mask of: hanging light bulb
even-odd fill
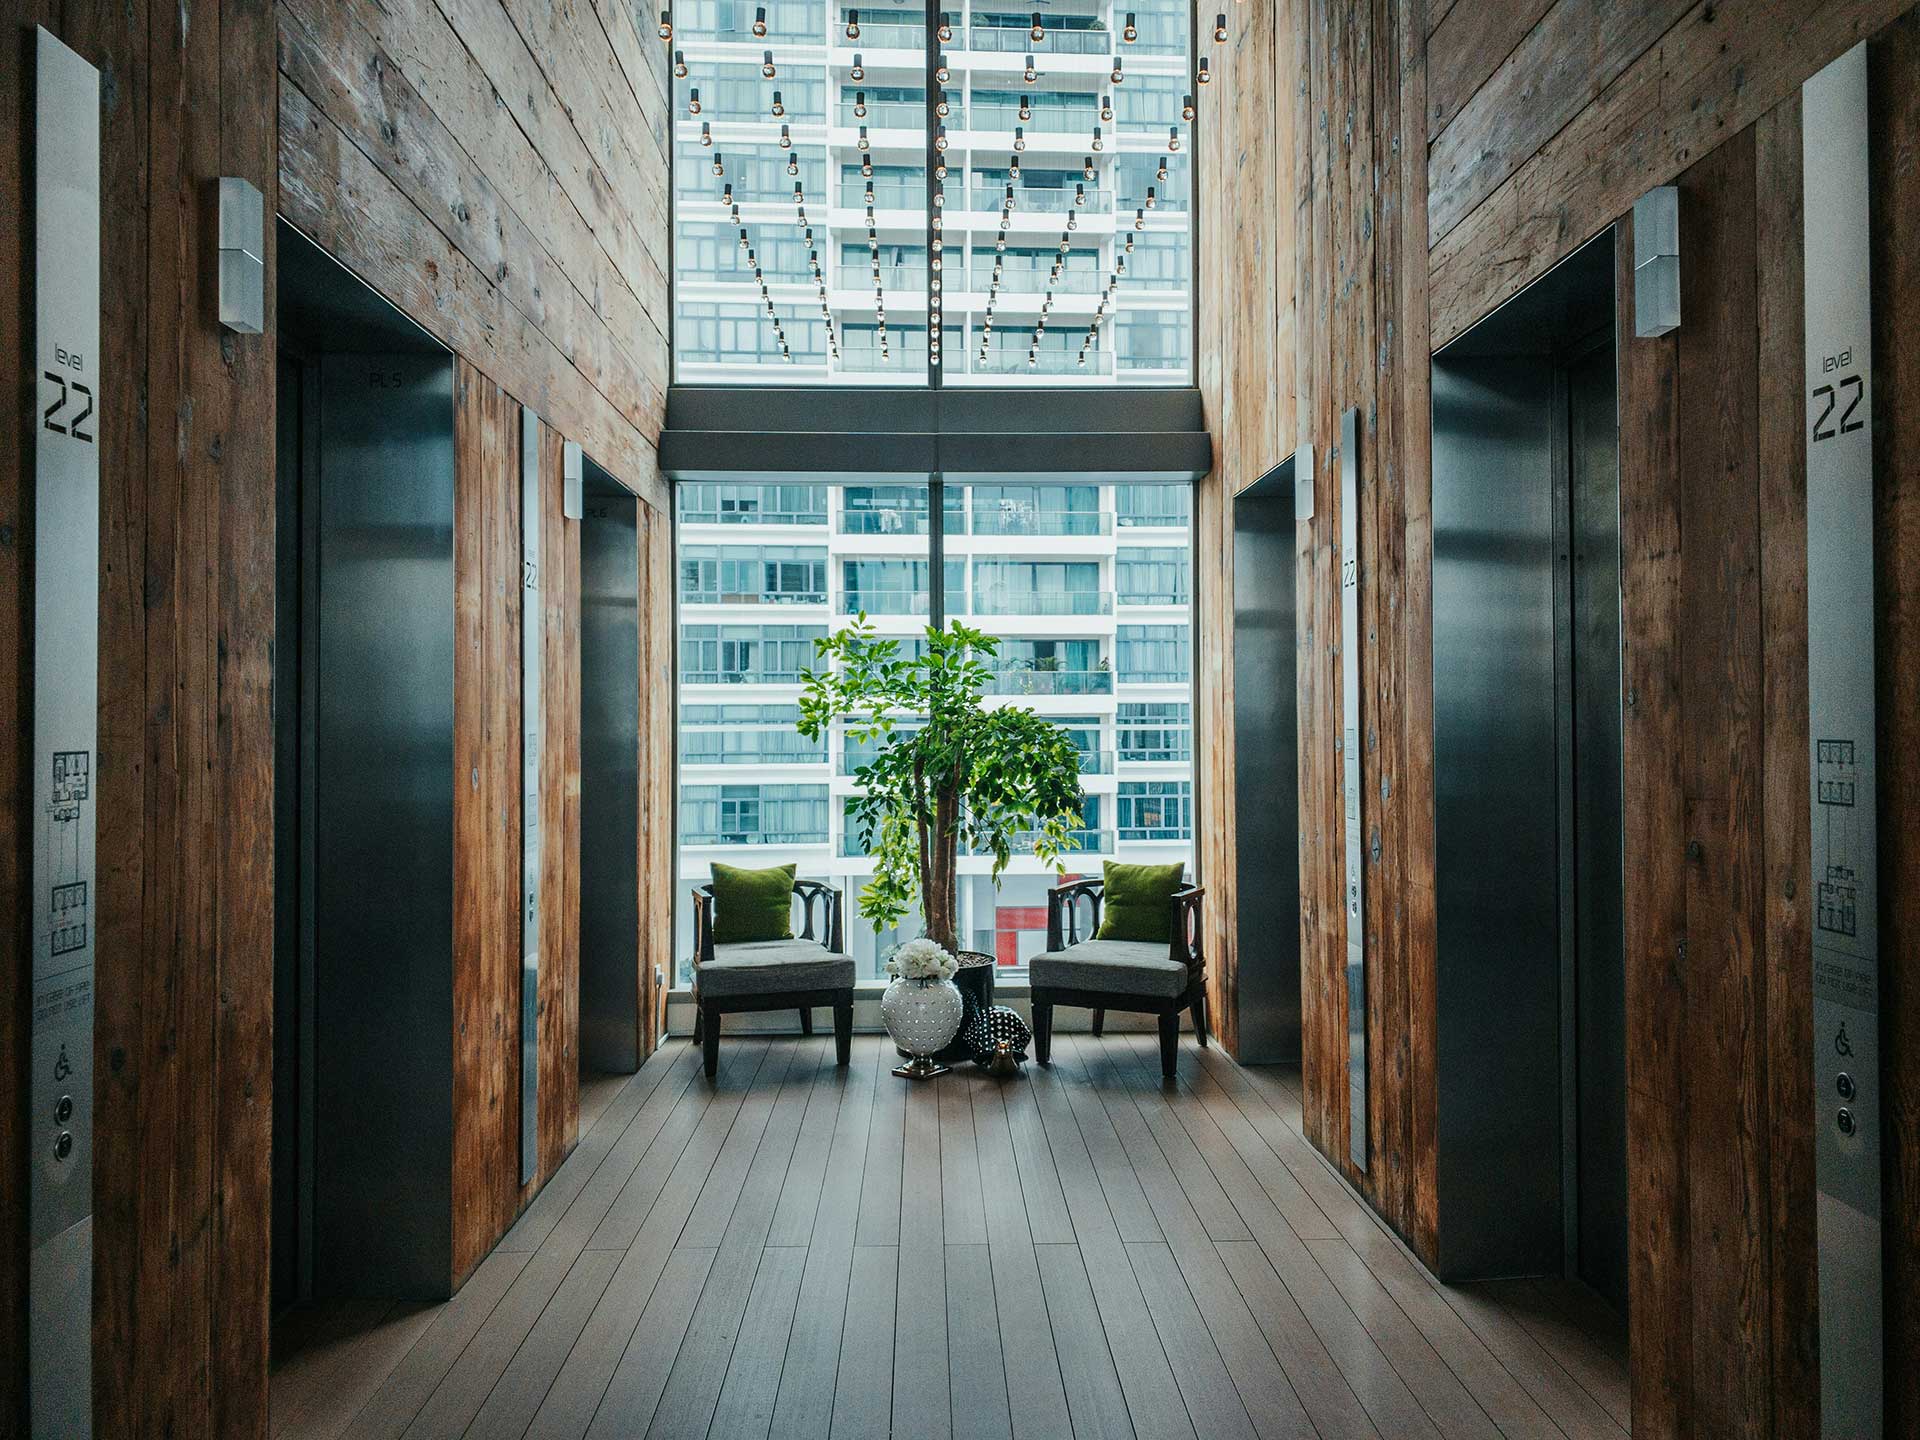
[[[783,122],[780,130],[779,143],[780,148],[784,150],[790,150],[792,145],[789,126]]]
[[[867,126],[863,124],[859,127],[856,145],[861,152],[868,152],[870,148],[870,141],[868,135]]]
[[[1101,128],[1096,125],[1090,146],[1094,152],[1098,153],[1104,151],[1104,143]]]
[[[698,87],[692,87],[690,91],[688,109],[690,116],[698,116],[701,112],[700,92]]]
[[[1208,60],[1204,55],[1198,60],[1197,82],[1203,86],[1210,83],[1211,77]]]
[[[1166,160],[1164,156],[1159,158],[1156,174],[1156,180],[1163,184],[1168,180],[1168,168]]]
[[[1030,102],[1027,96],[1023,94],[1019,103],[1018,119],[1022,122],[1030,121],[1032,117]]]
[[[1134,241],[1131,234],[1127,234],[1124,243],[1124,253],[1130,255],[1134,249]]]
[[[1144,208],[1137,208],[1133,228],[1137,231],[1144,229]]]
[[[673,33],[669,10],[662,9],[660,13],[660,18],[657,32],[658,38],[664,41],[671,41]]]
[[[871,179],[873,175],[873,169],[871,159],[863,154],[861,162],[861,173],[864,178]]]
[[[793,176],[799,174],[798,159],[797,154],[789,152],[786,170],[789,176]]]
[[[1075,189],[1074,205],[1082,208],[1085,204],[1085,184],[1076,182]]]
[[[1190,123],[1194,120],[1196,113],[1196,100],[1194,95],[1188,94],[1183,97],[1181,112],[1182,120]]]
[[[1134,43],[1138,39],[1137,16],[1135,12],[1126,12],[1125,22],[1122,34],[1123,41],[1127,43]]]
[[[784,117],[786,113],[781,91],[776,89],[773,93],[771,108],[771,113],[774,118]]]
[[[1214,40],[1218,43],[1223,43],[1227,40],[1226,17],[1224,13],[1216,14],[1213,31]]]
[[[868,208],[872,208],[875,203],[875,193],[872,185],[869,181],[864,192],[864,203]]]
[[[733,199],[733,188],[730,182],[723,187],[722,200],[723,204],[731,207]]]
[[[725,173],[723,155],[719,152],[715,152],[712,165],[712,174],[716,177],[722,177]]]
[[[1112,84],[1117,85],[1123,83],[1122,61],[1120,57],[1116,55],[1113,62],[1113,66],[1109,77]]]
[[[1030,85],[1037,81],[1037,71],[1035,59],[1032,54],[1028,54],[1025,59],[1025,63],[1023,71],[1023,80]]]
[[[1077,230],[1077,216],[1074,212],[1069,212],[1068,221],[1068,231]]]
[[[859,13],[857,9],[851,9],[848,13],[848,17],[845,29],[846,37],[851,40],[860,38]]]
[[[747,229],[740,228],[738,244],[740,249],[744,252],[750,252],[751,247]]]
[[[673,73],[676,78],[685,79],[689,75],[689,70],[684,58],[683,52],[676,50],[673,57]]]
[[[710,122],[703,121],[701,125],[700,144],[704,147],[711,147],[712,141],[710,126]]]
[[[796,206],[800,206],[804,204],[804,195],[802,182],[796,181],[793,188],[793,198]]]
[[[863,119],[869,114],[864,90],[857,90],[853,111],[855,119]]]
[[[765,6],[757,6],[755,13],[755,17],[751,27],[753,35],[757,38],[764,38],[767,33],[767,14]]]
[[[937,58],[935,74],[936,82],[942,85],[948,84],[951,74],[947,55],[943,51]]]
[[[774,78],[777,72],[771,50],[765,50],[763,54],[762,74],[766,78]]]
[[[935,176],[936,180],[944,181],[947,177],[947,167],[943,159],[936,161],[935,172]]]
[[[1042,15],[1038,12],[1033,12],[1031,16],[1030,37],[1036,43],[1042,43],[1045,39],[1045,32],[1042,21]]]
[[[946,127],[943,122],[937,126],[935,138],[935,146],[936,152],[945,152],[949,145]]]
[[[936,102],[935,109],[937,117],[945,119],[950,113],[950,103],[945,91],[940,91]]]
[[[864,81],[865,75],[862,56],[856,52],[850,72],[850,78],[856,82]]]
[[[1103,93],[1100,106],[1100,118],[1102,122],[1111,122],[1114,117],[1111,95]]]
[[[1006,246],[1004,235],[996,237],[995,248],[997,253],[1004,253]]]
[[[1144,208],[1149,209],[1155,208],[1156,204],[1156,188],[1150,185],[1147,189]]]
[[[940,14],[937,32],[938,38],[942,43],[950,43],[953,38],[953,33],[948,12],[942,10]]]
[[[1180,147],[1179,131],[1177,126],[1170,126],[1167,148],[1171,152],[1177,152]]]

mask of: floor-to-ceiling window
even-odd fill
[[[1191,0],[1050,0],[1038,10],[986,0],[942,10],[930,32],[923,3],[850,5],[838,0],[683,0],[671,10],[677,380],[685,384],[1192,384],[1192,128],[1200,77],[1191,66]]]
[[[1074,852],[1062,873],[1020,855],[995,888],[987,855],[960,857],[962,938],[1016,975],[1045,941],[1046,891],[1061,875],[1098,874],[1103,860],[1193,862],[1191,542],[1187,486],[1121,483],[942,484],[939,553],[934,553],[933,486],[919,484],[680,484],[677,489],[680,572],[680,894],[708,878],[713,861],[753,866],[795,862],[801,875],[838,883],[848,896],[848,940],[863,980],[874,980],[889,945],[918,933],[917,917],[879,937],[857,914],[858,892],[871,872],[864,838],[845,813],[870,750],[840,733],[809,743],[795,729],[802,674],[815,665],[813,642],[862,611],[880,631],[914,645],[936,606],[1000,640],[989,703],[1027,705],[1063,726],[1080,752],[1085,799]],[[691,922],[683,913],[679,951],[685,981]]]

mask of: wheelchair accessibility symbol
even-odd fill
[[[1835,1052],[1841,1056],[1850,1056],[1854,1053],[1852,1045],[1847,1033],[1846,1025],[1843,1021],[1833,1041]]]
[[[62,1043],[53,1072],[53,1078],[57,1081],[65,1081],[72,1073],[72,1067],[67,1054],[66,1047]]]

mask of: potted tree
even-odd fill
[[[900,640],[878,637],[862,612],[852,625],[815,644],[822,667],[804,675],[797,728],[810,740],[821,739],[835,720],[844,722],[849,740],[878,747],[857,774],[861,789],[849,802],[849,821],[862,827],[875,875],[859,894],[859,911],[877,930],[898,923],[919,900],[927,940],[950,956],[959,951],[957,861],[963,839],[972,853],[990,854],[996,882],[1019,845],[1056,868],[1082,818],[1080,756],[1068,732],[1025,707],[984,705],[999,641],[959,622],[927,630],[924,652],[904,653]],[[912,981],[924,987],[949,984],[915,952]]]

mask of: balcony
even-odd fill
[[[890,358],[884,358],[880,349],[869,347],[843,347],[840,354],[840,367],[843,371],[857,373],[924,372],[927,364],[927,352],[924,346],[891,346]]]
[[[1190,825],[1164,825],[1160,826],[1122,826],[1118,832],[1118,839],[1125,842],[1189,842],[1192,838]]]
[[[1110,191],[1090,188],[1084,192],[1084,205],[1075,206],[1076,192],[1070,188],[1043,186],[1014,186],[1013,214],[1062,214],[1079,208],[1091,215],[1111,217],[1112,195]],[[977,213],[998,213],[1006,202],[1005,182],[997,186],[970,186],[966,193],[968,209]]]
[[[859,35],[853,39],[846,36],[844,20],[836,20],[831,29],[830,40],[835,49],[869,51],[895,49],[924,51],[927,32],[923,21],[863,20],[859,24]]]
[[[1102,277],[1096,269],[1078,267],[1066,270],[1049,285],[1048,280],[1049,271],[1043,268],[1004,267],[997,288],[1001,294],[1036,295],[1050,290],[1057,295],[1069,294],[1090,295],[1098,293],[1102,285]],[[985,295],[995,288],[991,265],[975,268],[968,281],[971,291]]]
[[[1067,832],[1067,851],[1076,854],[1092,854],[1111,853],[1114,848],[1114,832],[1098,829],[1077,829]],[[1030,831],[1014,837],[1010,847],[1014,856],[1032,856],[1032,847],[1038,833]],[[969,845],[964,848],[967,855],[986,855],[990,851]]]
[[[990,26],[976,23],[970,29],[969,48],[980,53],[1034,53],[1038,62],[1047,54],[1070,55],[1106,55],[1112,52],[1113,35],[1105,29],[1059,29],[1044,27],[1045,40],[1034,42],[1028,28],[1019,26]]]
[[[1113,678],[1111,671],[1099,669],[1064,670],[1060,669],[1036,669],[1029,663],[998,665],[986,689],[988,694],[1018,696],[1085,696],[1111,694]]]
[[[1073,134],[1091,136],[1094,127],[1102,124],[1098,110],[1091,105],[1073,108],[1037,107],[1032,109],[1030,119],[1020,119],[1018,105],[976,103],[972,107],[971,128],[994,132],[1001,135],[1011,135],[1016,127],[1022,127],[1029,137],[1036,134],[1059,135]],[[949,131],[967,127],[958,123],[958,115],[948,119]]]
[[[746,672],[737,670],[701,669],[683,669],[681,676],[682,683],[689,686],[780,685],[800,685],[804,672],[798,669],[790,671],[762,671]]]
[[[909,129],[924,133],[928,115],[926,103],[919,101],[876,101],[868,103],[866,116],[862,117],[855,114],[853,102],[842,102],[837,111],[837,125],[850,128],[866,125],[870,131],[885,129]],[[954,123],[950,117],[949,126]]]
[[[682,606],[726,605],[731,606],[766,606],[783,607],[801,605],[826,605],[828,596],[824,588],[816,591],[769,592],[765,591],[682,591],[680,597]]]
[[[1030,363],[1025,351],[1009,345],[1004,353],[992,352],[982,362],[975,341],[966,352],[969,373],[1011,376],[1026,375],[1107,375],[1113,372],[1113,356],[1111,351],[1089,351],[1081,364],[1078,350],[1051,350],[1038,352]]]
[[[693,508],[683,505],[679,515],[684,525],[824,526],[828,523],[826,510],[754,510],[748,511]]]
[[[1094,616],[1110,614],[1113,608],[1111,594],[1102,591],[1026,590],[975,581],[972,613],[976,616]]]
[[[1112,516],[1105,511],[1040,508],[1004,500],[974,507],[968,519],[969,532],[978,536],[1098,536],[1111,533]]]
[[[682,766],[792,766],[825,764],[826,756],[824,745],[797,749],[790,746],[770,745],[763,748],[699,751],[683,749],[681,759]]]
[[[927,270],[924,263],[913,265],[882,266],[879,284],[884,292],[925,292],[927,283]],[[835,283],[838,288],[864,292],[871,291],[876,285],[871,265],[843,264],[836,268]]]
[[[688,831],[681,833],[681,844],[685,847],[708,846],[825,846],[830,838],[823,832],[772,832],[739,829],[733,830]]]
[[[866,195],[870,187],[876,209],[904,209],[924,212],[928,201],[928,194],[924,182],[884,181],[865,182],[858,179],[847,179],[842,182],[836,204],[844,208],[864,209],[867,203]]]
[[[888,589],[865,589],[858,591],[850,591],[842,598],[841,613],[851,615],[862,613],[877,616],[927,616],[930,612],[929,594],[926,590]]]

